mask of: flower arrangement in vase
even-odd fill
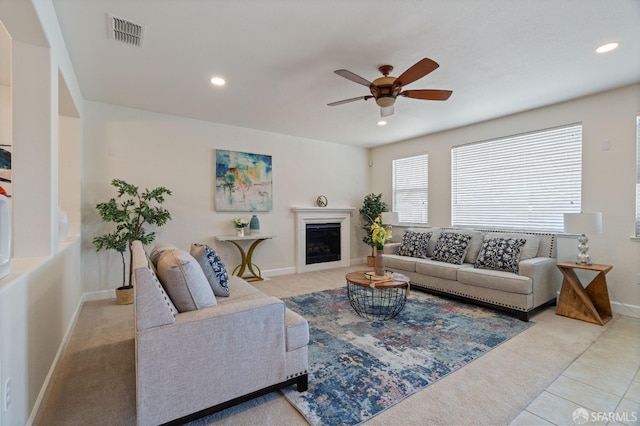
[[[360,216],[363,222],[362,229],[366,232],[362,240],[364,243],[371,247],[371,255],[367,257],[367,266],[374,266],[375,260],[375,244],[371,238],[371,229],[376,217],[380,216],[382,213],[388,210],[388,206],[382,199],[382,194],[374,194],[372,193],[365,196],[362,207],[359,210]]]
[[[232,221],[236,230],[237,236],[242,237],[244,236],[244,228],[248,226],[249,225],[249,221],[247,219],[243,218],[233,218]]]
[[[374,245],[376,251],[375,256],[375,275],[380,276],[384,276],[384,268],[382,255],[386,241],[392,237],[392,233],[391,229],[382,225],[381,215],[378,215],[371,226],[371,239]]]

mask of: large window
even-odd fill
[[[453,147],[452,152],[452,225],[457,226],[489,227],[519,229],[532,229],[563,232],[563,212],[581,212],[581,202],[582,124],[575,124],[566,126]]]
[[[426,224],[428,221],[428,154],[393,160],[393,202],[392,210],[398,213],[398,218],[400,223],[405,223]]]
[[[637,158],[636,161],[637,165],[636,178],[636,237],[640,237],[640,115],[637,118],[637,145],[636,154]]]

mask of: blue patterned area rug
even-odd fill
[[[348,300],[345,287],[283,299],[287,306],[305,317],[310,324],[309,367],[309,390],[300,394],[293,386],[283,390],[284,395],[312,425],[357,425],[378,414],[416,392],[457,370],[533,325],[495,311],[423,293],[409,296],[404,310],[395,318],[384,321],[367,320],[355,314]]]

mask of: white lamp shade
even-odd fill
[[[582,212],[580,213],[564,213],[564,230],[566,233],[575,234],[596,235],[602,233],[602,214],[599,212],[590,213]]]
[[[381,213],[381,220],[383,225],[394,225],[398,223],[398,213],[396,212],[385,212]]]

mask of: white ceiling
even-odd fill
[[[449,129],[567,100],[640,81],[640,0],[630,0],[223,0],[52,0],[85,99],[306,138],[370,147]],[[376,126],[380,112],[374,101],[360,101],[329,108],[326,103],[369,94],[367,88],[333,74],[333,70],[345,68],[371,81],[380,76],[377,68],[384,64],[393,64],[395,77],[425,56],[441,64],[436,71],[409,85],[407,89],[451,89],[454,94],[445,103],[401,98],[396,101],[395,114],[384,127]],[[107,13],[137,22],[147,28],[143,47],[134,47],[108,39]],[[601,55],[594,53],[596,46],[612,40],[622,43],[616,51]],[[225,77],[227,86],[216,89],[208,81],[213,74]]]

